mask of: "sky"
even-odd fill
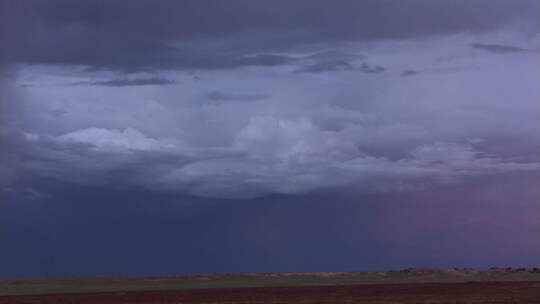
[[[160,275],[206,273],[391,270],[412,267],[462,268],[537,267],[540,263],[540,1],[488,0],[333,1],[313,0],[282,1],[242,0],[127,1],[0,0],[0,273],[0,278]]]

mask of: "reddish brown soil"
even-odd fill
[[[114,303],[281,303],[398,303],[515,303],[540,303],[540,282],[529,281],[522,282],[431,283],[360,285],[315,286],[220,289],[210,289],[167,291],[142,291],[72,294],[28,295],[0,297],[0,304],[45,303],[76,303],[80,304],[97,303],[105,304]]]

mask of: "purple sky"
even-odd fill
[[[538,266],[540,262],[540,158],[540,30],[538,1],[264,1],[130,1],[0,1],[0,200],[0,277],[28,277],[161,274],[214,272],[379,270],[409,267],[443,267]]]

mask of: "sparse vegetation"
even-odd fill
[[[540,298],[540,281],[529,281],[527,282],[488,282],[389,284],[316,286],[225,289],[219,288],[191,290],[111,292],[105,293],[32,295],[0,297],[0,304],[27,303],[38,303],[45,304],[68,303],[88,304],[95,303],[105,304],[120,303],[143,303],[147,304],[156,303],[164,304],[181,303],[187,304],[218,303],[258,304],[269,303],[277,304],[296,303],[310,304],[318,303],[334,304],[353,303],[384,304],[396,303],[407,304],[430,303],[447,304],[514,303],[537,303]]]
[[[242,288],[292,286],[334,285],[375,284],[427,283],[444,282],[449,283],[472,282],[521,281],[540,281],[540,272],[536,269],[526,269],[522,271],[513,270],[509,268],[492,268],[486,271],[482,271],[471,269],[444,269],[422,268],[409,268],[398,271],[358,272],[283,273],[260,273],[189,275],[153,277],[111,278],[80,278],[0,280],[0,295],[44,294],[57,293],[75,293],[153,290],[179,290],[217,288]]]

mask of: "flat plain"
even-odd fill
[[[450,269],[446,270],[422,268],[398,271],[372,272],[273,273],[251,274],[232,274],[123,278],[85,278],[0,280],[0,304],[11,303],[166,303],[352,303],[540,303],[540,272],[531,270],[494,269],[487,271],[480,271],[469,269]]]

